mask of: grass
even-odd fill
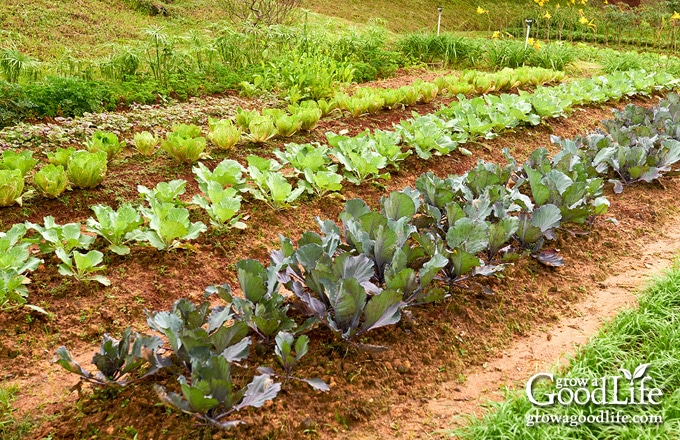
[[[437,27],[438,13],[437,6],[443,6],[441,26],[442,31],[459,31],[488,30],[491,25],[495,31],[499,24],[498,20],[510,22],[522,16],[530,0],[524,1],[515,0],[497,1],[484,1],[474,2],[462,0],[412,0],[407,2],[386,0],[374,0],[370,1],[356,0],[305,0],[305,8],[321,14],[326,14],[356,23],[365,23],[374,18],[379,18],[385,21],[388,29],[396,33],[403,33],[419,31],[436,31]],[[489,22],[489,14],[477,14],[477,6],[482,6],[492,12],[493,23]]]
[[[31,429],[32,423],[28,420],[16,420],[13,413],[14,409],[11,404],[19,390],[18,386],[14,385],[6,386],[0,384],[0,437],[4,440],[10,440],[23,438]]]
[[[203,30],[225,18],[225,14],[210,0],[179,0],[169,5],[169,17],[150,16],[142,12],[135,11],[121,0],[115,0],[104,2],[96,0],[80,0],[76,2],[64,0],[53,1],[49,0],[3,0],[0,5],[0,41],[13,41],[20,50],[43,61],[55,60],[63,56],[67,47],[72,56],[92,58],[109,54],[112,45],[125,44],[145,39],[142,30],[150,26],[163,26],[170,35],[184,34],[192,29]]]
[[[584,405],[536,407],[530,403],[524,391],[512,393],[503,403],[490,403],[492,411],[481,419],[473,419],[469,426],[444,433],[463,439],[605,439],[666,439],[677,438],[680,431],[680,262],[674,266],[664,278],[659,280],[641,296],[638,308],[624,311],[601,329],[600,333],[579,352],[565,370],[555,372],[555,378],[569,377],[594,379],[609,376],[620,376],[619,367],[634,371],[637,366],[650,363],[647,373],[651,379],[645,383],[650,387],[659,387],[663,392],[660,405]],[[574,417],[600,414],[603,409],[629,416],[660,415],[664,418],[660,425],[586,423],[573,427],[568,424],[535,424],[527,427],[527,415],[553,415]],[[548,385],[544,383],[535,392],[538,402],[545,398],[544,392],[555,391],[553,384]],[[627,381],[622,379],[623,387],[619,395],[624,396],[628,391]]]

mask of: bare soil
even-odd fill
[[[227,283],[237,286],[234,263],[243,258],[254,258],[266,263],[281,234],[297,239],[305,230],[317,230],[314,218],[336,219],[345,202],[336,199],[306,200],[299,208],[274,213],[257,201],[247,201],[242,208],[250,214],[248,230],[205,234],[196,241],[196,252],[164,252],[137,247],[126,257],[107,254],[107,273],[113,284],[109,288],[73,282],[57,274],[55,260],[48,260],[33,274],[29,301],[47,308],[53,315],[47,318],[22,311],[0,315],[0,377],[21,387],[17,414],[42,420],[29,438],[77,439],[82,438],[132,438],[135,431],[140,439],[258,438],[389,438],[399,436],[427,437],[434,428],[445,426],[456,412],[470,412],[482,389],[495,389],[489,381],[465,391],[455,391],[454,382],[473,384],[480,365],[495,368],[495,359],[517,338],[580,313],[598,315],[601,310],[579,312],[577,304],[595,293],[614,271],[623,271],[627,260],[635,258],[664,231],[668,230],[678,209],[680,181],[664,178],[661,183],[628,187],[621,196],[606,192],[612,203],[609,215],[620,221],[618,227],[600,218],[586,236],[562,233],[552,245],[560,250],[567,265],[557,269],[545,268],[530,258],[483,282],[496,294],[484,295],[476,284],[459,289],[443,303],[413,309],[399,324],[370,333],[365,342],[391,347],[388,352],[379,354],[360,352],[341,344],[320,327],[310,332],[310,350],[297,373],[300,377],[320,377],[332,386],[329,394],[314,392],[301,383],[289,383],[278,398],[261,409],[247,410],[239,415],[248,425],[227,433],[197,428],[191,418],[161,407],[151,385],[158,381],[172,390],[179,389],[171,372],[165,372],[132,388],[115,393],[94,392],[85,386],[80,394],[68,390],[78,379],[50,363],[55,349],[65,344],[81,363],[87,364],[105,332],[117,335],[129,324],[139,331],[147,331],[143,310],[167,310],[180,296],[199,302],[207,285]],[[474,157],[452,156],[423,161],[411,156],[387,182],[345,187],[345,198],[360,197],[373,206],[389,191],[412,185],[421,172],[432,171],[440,176],[467,171],[480,159],[502,161],[501,149],[507,146],[518,161],[524,160],[529,152],[542,145],[550,149],[549,134],[570,137],[592,130],[612,114],[610,106],[577,110],[571,117],[469,146],[474,150]],[[137,198],[136,184],[151,185],[180,177],[188,181],[185,201],[198,191],[189,166],[178,166],[161,154],[149,159],[128,153],[111,171],[101,187],[88,191],[75,191],[55,201],[36,198],[21,206],[0,210],[3,228],[22,221],[41,222],[44,215],[53,215],[58,222],[83,221],[92,214],[88,207],[97,203],[117,204]],[[352,135],[367,128],[391,129],[393,123],[410,116],[411,109],[356,119],[325,120],[311,135],[312,139],[323,140],[325,131],[347,129]],[[225,157],[243,161],[248,154],[266,155],[283,144],[274,142],[261,146],[245,145],[227,153],[215,152],[206,165],[212,167]],[[252,351],[247,367],[233,371],[236,382],[243,385],[258,365],[274,365],[271,356]],[[451,399],[472,399],[467,406],[448,407]],[[439,104],[419,105],[420,113],[432,112]],[[191,215],[208,223],[204,215],[197,209]],[[309,137],[293,137],[290,142],[309,142]],[[657,99],[634,101],[649,106]],[[511,368],[512,361],[497,368]]]

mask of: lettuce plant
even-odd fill
[[[421,159],[427,160],[433,155],[447,155],[457,148],[458,142],[452,139],[444,121],[434,115],[419,116],[418,118],[407,121],[403,121],[398,127],[398,132],[406,143],[414,146],[416,152]]]
[[[199,189],[204,193],[208,191],[209,182],[213,181],[218,183],[223,187],[229,186],[238,190],[243,190],[246,185],[246,181],[243,176],[244,170],[243,166],[235,160],[225,159],[217,165],[213,171],[210,171],[204,164],[199,162],[198,166],[191,168],[199,185]]]
[[[253,118],[260,116],[259,111],[255,110],[245,110],[238,106],[237,112],[235,116],[235,121],[237,126],[238,126],[243,130],[249,129],[250,124]]]
[[[55,198],[62,194],[69,186],[69,181],[68,176],[63,166],[58,166],[50,164],[43,167],[33,176],[33,181],[35,186],[41,194],[49,198]]]
[[[68,163],[67,172],[69,180],[73,185],[79,188],[88,189],[96,187],[103,181],[107,171],[107,153],[103,151],[94,152],[80,151],[76,151],[71,157]]]
[[[300,120],[301,124],[300,129],[308,132],[312,130],[317,126],[319,121],[322,116],[322,110],[319,108],[301,108],[295,112],[295,116]]]
[[[274,123],[270,117],[262,115],[263,116],[254,116],[250,121],[248,127],[249,133],[245,135],[246,138],[255,143],[263,143],[275,136],[277,133],[277,129]]]
[[[274,120],[274,124],[276,128],[276,132],[278,136],[283,137],[289,137],[301,129],[302,125],[302,121],[298,117],[297,115],[282,115]]]
[[[150,156],[154,154],[159,143],[159,139],[151,133],[147,131],[143,131],[134,134],[134,144],[136,148],[142,155],[146,156]]]
[[[37,164],[38,160],[32,158],[33,152],[28,150],[24,150],[19,153],[9,150],[7,150],[2,153],[2,159],[0,162],[0,170],[19,170],[22,174],[24,176]]]
[[[183,242],[195,239],[208,228],[201,222],[191,222],[189,219],[189,211],[174,204],[161,202],[153,199],[149,201],[151,208],[141,208],[141,213],[149,222],[148,229],[134,236],[136,240],[149,243],[158,250],[170,250],[178,248],[191,249],[190,245]]]
[[[50,164],[64,167],[66,169],[71,158],[76,151],[76,149],[72,147],[66,148],[58,148],[52,153],[47,153],[47,157]]]
[[[207,135],[209,140],[220,149],[225,150],[231,149],[241,138],[242,131],[239,127],[234,125],[231,120],[222,120],[218,121],[212,120],[210,123],[211,132]]]
[[[104,238],[109,244],[108,249],[119,255],[126,255],[130,253],[130,248],[125,244],[134,239],[140,231],[140,226],[143,225],[143,220],[137,210],[131,204],[123,204],[116,210],[106,205],[95,205],[90,208],[95,212],[96,220],[92,218],[87,218],[87,231],[94,233]]]
[[[0,170],[0,207],[10,206],[16,203],[21,204],[21,197],[23,193],[24,185],[24,179],[21,171],[17,169],[10,170]]]
[[[161,356],[158,352],[163,343],[159,337],[140,334],[128,327],[122,332],[120,340],[114,339],[108,334],[104,334],[99,353],[94,354],[92,362],[98,370],[96,374],[92,374],[75,361],[69,351],[63,346],[57,349],[54,362],[70,372],[79,375],[82,381],[86,381],[98,386],[116,386],[123,387],[139,381],[156,373],[162,368],[170,366],[169,360]]]
[[[166,134],[166,139],[161,142],[161,148],[167,152],[172,158],[182,163],[192,163],[197,161],[201,156],[206,147],[206,139],[202,137],[200,127],[195,125],[177,124],[172,126],[172,131]]]
[[[118,138],[115,134],[110,132],[97,131],[93,133],[92,138],[85,143],[89,152],[96,152],[103,151],[107,154],[107,158],[109,161],[119,154],[125,146],[125,142],[119,142]]]

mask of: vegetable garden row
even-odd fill
[[[415,189],[392,194],[381,203],[381,212],[373,212],[360,201],[349,201],[341,218],[342,228],[328,221],[319,222],[323,234],[305,233],[296,248],[291,241],[283,238],[281,250],[272,254],[272,265],[266,269],[257,262],[245,260],[236,265],[244,298],[233,297],[226,286],[211,288],[208,293],[217,292],[231,305],[209,313],[209,302],[196,307],[184,299],[175,304],[173,311],[149,315],[152,328],[165,334],[192,379],[182,385],[186,401],[181,396],[158,389],[164,401],[188,412],[197,411],[205,421],[231,426],[219,416],[249,405],[258,406],[277,393],[278,387],[270,382],[274,372],[265,368],[247,389],[232,393],[228,362],[243,359],[250,343],[248,328],[260,339],[275,343],[288,380],[295,363],[305,352],[304,334],[296,341],[290,332],[301,333],[315,320],[327,326],[344,339],[354,341],[370,330],[398,321],[402,307],[440,299],[448,293],[444,287],[502,269],[504,264],[529,251],[548,264],[560,264],[555,254],[538,252],[541,245],[564,222],[585,222],[590,215],[604,213],[608,204],[601,196],[603,180],[597,175],[613,169],[622,183],[656,178],[678,160],[677,142],[635,138],[631,149],[624,133],[639,132],[640,127],[626,128],[634,119],[658,120],[662,132],[669,134],[677,102],[673,101],[652,117],[632,110],[610,129],[609,144],[595,136],[585,151],[565,142],[562,158],[548,159],[545,150],[534,153],[524,167],[481,164],[465,176],[443,180],[431,175],[420,176]],[[146,241],[159,248],[180,246],[202,226],[189,222],[189,212],[176,201],[183,182],[172,182],[144,191],[150,207],[139,209],[148,220],[148,228],[142,228],[140,213],[132,207],[94,209],[97,219],[87,220],[91,232],[120,241],[111,250],[124,252],[125,241]],[[236,226],[233,199],[244,184],[243,171],[250,177],[249,191],[275,201],[274,193],[287,195],[282,202],[296,192],[280,172],[282,163],[252,156],[247,170],[236,162],[225,161],[212,172],[200,165],[194,170],[201,187],[204,206],[216,205],[213,213],[233,211],[221,224]],[[446,154],[468,137],[488,136],[521,123],[538,124],[531,101],[528,114],[503,119],[490,117],[492,107],[526,108],[520,100],[508,96],[467,99],[452,104],[454,118],[426,116],[441,124],[433,142]],[[361,180],[377,177],[389,162],[371,173],[354,172],[340,159],[342,144],[360,145],[346,163],[358,163],[380,136],[393,139],[392,150],[401,137],[422,156],[438,149],[408,140],[402,124],[396,132],[360,136],[356,138],[329,136],[331,147],[290,145],[276,157],[296,168],[292,159],[329,165],[329,150],[343,166],[345,177]],[[44,225],[26,225],[40,232],[41,252],[55,251],[63,263],[60,273],[86,277],[95,271],[97,254],[82,254],[74,249],[87,249],[93,238],[81,233],[79,224],[59,226],[48,222]],[[108,341],[95,362],[105,374],[96,380],[105,383],[137,368],[144,357],[157,368],[167,362],[153,352],[160,341],[143,338],[129,346]],[[649,91],[657,81],[663,84],[669,79],[637,73],[572,83],[574,90],[590,87],[603,101],[608,94],[617,98],[638,88]],[[295,324],[278,289],[280,283],[297,295],[312,319]],[[4,238],[10,255],[27,255],[32,240],[21,240],[26,228],[18,224]],[[554,116],[558,104],[546,105],[545,95],[562,104],[566,98],[557,92],[567,84],[536,93],[538,107],[551,109]],[[22,264],[15,264],[13,281],[21,280],[37,261],[26,257]],[[266,176],[284,191],[261,190],[256,182],[257,175]],[[61,364],[80,372],[63,349]],[[470,127],[488,126],[486,130],[458,130],[464,122]],[[506,189],[509,177],[519,179],[510,190]],[[441,146],[444,135],[456,145]],[[316,380],[309,380],[314,387],[325,388]],[[62,256],[75,260],[70,266]],[[210,328],[198,330],[207,321]]]

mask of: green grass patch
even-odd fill
[[[12,405],[19,388],[15,385],[8,386],[0,385],[0,438],[7,440],[19,439],[24,437],[30,430],[33,424],[28,420],[17,420],[14,415],[14,409]]]
[[[533,394],[538,403],[549,401],[549,394],[560,391],[556,388],[558,378],[578,378],[589,379],[587,387],[591,392],[600,386],[593,387],[593,380],[607,379],[605,395],[610,402],[614,399],[613,377],[618,377],[618,401],[630,400],[630,383],[621,368],[634,374],[637,367],[649,363],[645,376],[633,380],[636,401],[640,401],[640,385],[643,380],[646,389],[659,388],[662,393],[658,405],[648,404],[596,404],[591,401],[583,405],[574,404],[539,407],[530,402],[525,390],[514,392],[503,402],[490,404],[492,411],[481,419],[473,419],[469,426],[445,433],[463,439],[664,439],[677,438],[680,428],[680,263],[676,263],[671,271],[642,294],[638,308],[624,311],[602,328],[598,336],[581,349],[565,370],[555,372],[553,381],[543,380],[535,385]],[[663,423],[605,423],[606,417],[588,422],[588,416],[597,417],[609,412],[609,420],[638,417],[661,416]],[[546,419],[552,417],[552,423],[535,422],[537,417]],[[598,392],[595,399],[600,402],[602,393]],[[585,423],[578,423],[579,417],[587,419]],[[568,400],[569,392],[563,392],[564,399]],[[585,392],[580,392],[581,400],[585,400]],[[566,387],[575,391],[577,387]]]

